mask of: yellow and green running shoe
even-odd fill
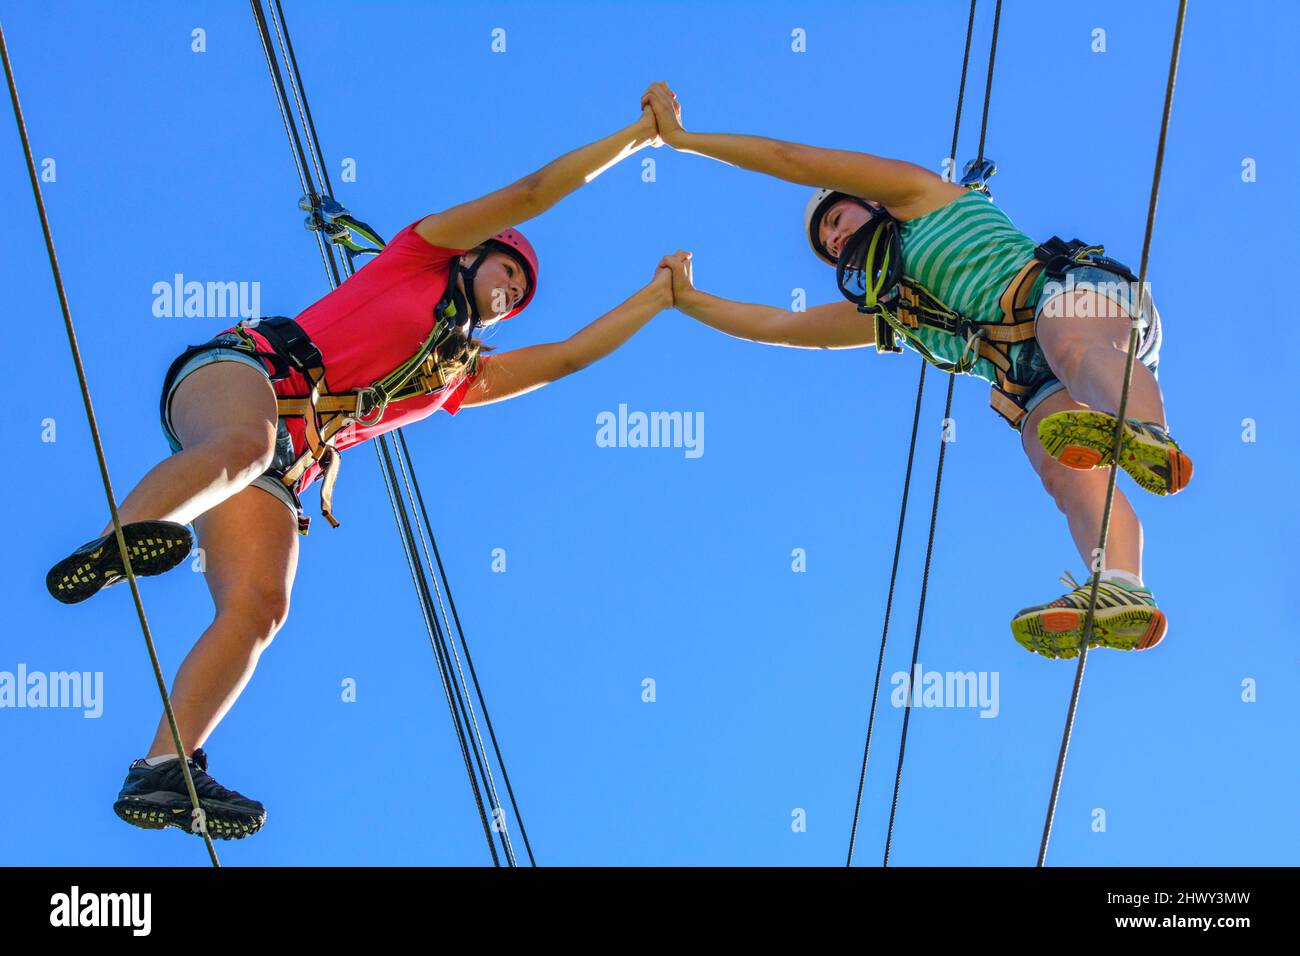
[[[1161,426],[1129,418],[1125,423],[1118,464],[1144,489],[1158,495],[1173,495],[1187,486],[1193,474],[1192,461]],[[1048,415],[1038,424],[1038,435],[1044,447],[1053,458],[1071,468],[1086,470],[1110,465],[1117,419],[1106,413],[1088,410],[1071,410]]]
[[[1167,618],[1157,607],[1152,593],[1147,588],[1133,588],[1116,582],[1103,580],[1099,583],[1090,648],[1099,646],[1122,650],[1144,650],[1158,645],[1167,633]],[[1016,641],[1030,651],[1049,658],[1074,658],[1078,656],[1089,600],[1090,584],[1079,585],[1067,571],[1061,581],[1074,589],[1051,603],[1022,609],[1011,621],[1011,628]]]

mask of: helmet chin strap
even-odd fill
[[[467,267],[457,262],[463,290],[463,295],[465,302],[465,313],[468,317],[468,326],[465,330],[466,338],[470,337],[481,322],[474,290],[474,281],[481,265],[489,252],[485,249],[475,259],[473,263]]]

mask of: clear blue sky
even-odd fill
[[[609,360],[519,401],[432,419],[406,432],[419,467],[474,491],[434,520],[539,860],[546,864],[837,864],[844,858],[919,359],[769,348],[735,341],[669,311]],[[1297,510],[1287,492],[1299,459],[1287,423],[1294,376],[1246,349],[1263,328],[1273,338],[1296,318],[1294,302],[1270,296],[1296,256],[1294,49],[1300,15],[1291,3],[1191,4],[1150,272],[1166,329],[1161,372],[1174,433],[1198,464],[1191,488],[1168,501],[1131,491],[1146,527],[1146,576],[1172,621],[1168,638],[1151,653],[1091,655],[1049,859],[1056,864],[1296,864]],[[687,126],[872,151],[937,167],[948,148],[966,17],[964,2],[528,4],[291,3],[286,11],[339,199],[388,235],[419,215],[483,194],[635,119],[643,87],[664,78],[679,92]],[[295,313],[326,291],[251,16],[246,3],[0,3],[37,156],[58,164],[45,194],[118,494],[167,452],[156,418],[160,377],[174,353],[227,325],[223,320],[154,318],[152,285],[172,278],[260,282],[263,313]],[[343,528],[315,527],[304,545],[292,614],[236,708],[207,745],[217,779],[268,804],[268,826],[252,840],[218,846],[227,864],[479,864],[488,860],[371,448],[350,451],[336,500]],[[11,496],[0,566],[7,606],[0,670],[103,672],[103,716],[53,709],[0,710],[0,864],[206,864],[197,839],[128,828],[110,810],[128,763],[147,747],[160,707],[127,588],[70,608],[54,603],[41,585],[47,567],[104,523],[102,492],[12,121],[0,133],[0,191],[7,227],[4,311],[15,334],[3,356]],[[1057,597],[1061,570],[1082,571],[1063,524],[977,380],[959,380],[921,660],[927,670],[997,673],[1000,707],[992,720],[967,707],[914,712],[893,859],[896,864],[1032,864],[1074,670],[1023,652],[1006,625],[1018,608]],[[1137,267],[1175,9],[1174,2],[1005,3],[986,151],[1000,163],[994,196],[1028,235],[1088,238]],[[628,161],[526,227],[543,260],[537,300],[493,339],[503,349],[564,337],[632,293],[668,251],[692,249],[698,285],[720,295],[788,307],[797,287],[816,305],[838,295],[798,228],[808,190],[663,149],[652,184]],[[887,675],[908,665],[944,381],[932,375]],[[142,585],[150,620],[169,676],[211,616],[203,578],[185,568]],[[597,447],[596,415],[619,408],[704,414],[705,450]],[[884,704],[879,717],[858,859],[879,862],[902,711]],[[981,3],[961,155],[974,155],[992,3]],[[340,158],[356,159],[358,182],[339,185]],[[507,53],[490,52],[494,27],[506,28]],[[193,28],[206,30],[207,53],[190,52]],[[790,51],[793,29],[807,30],[807,53]],[[358,681],[359,701],[339,701],[345,679]],[[641,702],[642,679],[657,681],[657,702]],[[508,572],[491,572],[495,548],[506,549]],[[791,572],[794,548],[806,550],[807,572]],[[1094,29],[1106,30],[1106,53],[1091,52]]]

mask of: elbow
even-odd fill
[[[809,147],[796,143],[779,141],[773,152],[780,171],[779,177],[788,181],[803,185],[818,186],[823,185],[817,178],[809,160],[812,153]]]
[[[543,194],[543,181],[540,172],[535,172],[517,182],[515,189],[516,194],[511,205],[518,210],[517,221],[522,221],[533,218],[545,210],[546,206]]]

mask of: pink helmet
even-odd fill
[[[523,310],[532,299],[536,290],[538,270],[538,258],[532,245],[517,229],[509,228],[488,239],[485,245],[495,247],[513,256],[523,267],[527,276],[527,288],[519,304],[512,310],[500,318],[504,320],[513,317]]]

